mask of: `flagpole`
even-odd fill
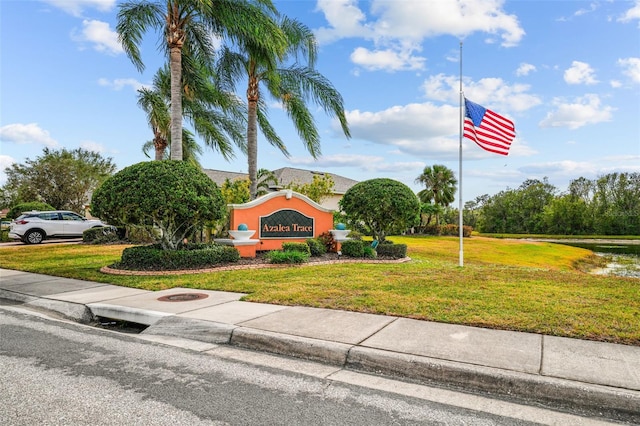
[[[462,50],[463,42],[460,40],[460,56],[459,60],[460,66],[459,95],[459,101],[460,105],[459,114],[459,189],[458,193],[459,201],[459,266],[464,267],[463,229],[463,210],[462,187],[463,180],[462,159],[463,122],[463,101],[464,99],[462,81]]]

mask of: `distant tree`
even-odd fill
[[[589,207],[583,198],[579,197],[577,198],[570,194],[565,194],[554,198],[545,206],[542,217],[544,229],[541,231],[546,234],[575,235],[583,235],[591,232],[592,227],[588,218],[588,214]]]
[[[395,180],[384,178],[362,181],[350,188],[339,202],[340,209],[351,219],[363,222],[375,238],[382,242],[391,230],[405,230],[413,225],[419,220],[420,208],[420,202],[417,197],[408,186]]]
[[[600,177],[595,181],[593,205],[595,216],[595,230],[597,234],[614,235],[640,235],[640,173],[611,173]]]
[[[124,169],[105,181],[95,192],[92,202],[92,212],[109,223],[118,226],[136,225],[147,226],[151,225],[160,229],[161,233],[158,241],[165,250],[174,250],[183,246],[183,240],[208,224],[225,216],[225,203],[220,191],[214,182],[198,168],[186,162],[170,161],[152,161],[135,164]]]
[[[313,179],[312,182],[304,184],[293,182],[285,187],[306,196],[317,203],[320,203],[324,200],[333,195],[335,184],[331,176],[326,174],[320,175],[313,175]]]
[[[249,187],[249,183],[248,179],[236,179],[232,181],[228,178],[227,178],[221,187],[221,192],[226,204],[240,204],[248,202],[250,200]]]
[[[422,174],[416,178],[415,182],[425,185],[425,189],[417,193],[418,197],[422,203],[432,203],[443,208],[449,206],[454,200],[457,187],[457,180],[452,170],[443,165],[434,165],[425,167]],[[440,224],[440,214],[435,212],[436,224]]]
[[[262,168],[257,171],[257,189],[256,196],[259,197],[267,194],[272,186],[278,186],[279,182],[277,178],[273,172],[267,169]],[[248,179],[249,185],[250,187],[250,179]]]
[[[37,211],[41,211],[56,210],[54,207],[46,203],[40,202],[27,202],[23,203],[19,203],[13,206],[8,212],[6,216],[7,219],[14,219],[21,215],[23,212],[36,210]]]
[[[503,191],[491,197],[484,202],[479,220],[479,227],[482,232],[495,233],[545,233],[545,208],[555,199],[556,187],[548,183],[546,176],[543,180],[533,179],[528,179],[516,190],[510,189]]]
[[[98,153],[80,148],[72,150],[63,149],[59,150],[53,150],[45,148],[42,155],[33,160],[27,158],[24,164],[15,164],[5,169],[7,181],[2,190],[11,195],[13,203],[31,201],[40,201],[48,204],[57,209],[72,210],[79,213],[88,202],[92,192],[108,177],[115,171],[116,167],[111,158],[104,158]]]

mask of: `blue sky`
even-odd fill
[[[640,172],[640,0],[626,1],[373,0],[282,0],[274,2],[281,12],[304,23],[316,33],[320,45],[318,69],[331,80],[344,97],[352,138],[347,140],[332,121],[319,110],[315,116],[322,136],[322,156],[314,161],[304,149],[294,129],[277,105],[270,109],[270,119],[293,155],[288,159],[259,138],[259,168],[295,167],[330,172],[358,180],[386,177],[402,181],[416,191],[421,189],[414,181],[426,165],[443,164],[458,173],[460,44],[462,40],[463,90],[467,98],[515,121],[517,135],[508,158],[483,151],[468,140],[463,141],[463,201],[517,187],[526,179],[547,177],[562,192],[571,180],[582,176],[591,179],[610,172]],[[146,70],[140,74],[120,48],[115,31],[118,0],[1,0],[0,7],[0,168],[40,155],[43,148],[88,148],[113,158],[119,169],[147,159],[141,151],[142,144],[153,136],[136,101],[136,89],[151,83],[153,75],[165,61],[157,47],[160,35],[152,32],[146,34],[141,51]],[[202,167],[246,173],[246,159],[240,151],[230,163],[208,147],[201,159]],[[0,173],[0,185],[7,179]]]

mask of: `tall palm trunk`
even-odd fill
[[[249,78],[249,82],[247,91],[248,109],[247,143],[248,170],[250,185],[249,189],[251,201],[257,197],[257,111],[259,96],[259,81],[255,76],[251,75]]]
[[[173,46],[170,50],[171,93],[171,149],[171,160],[183,161],[182,132],[182,67],[181,63],[182,61],[181,46]]]

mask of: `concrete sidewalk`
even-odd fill
[[[352,369],[402,378],[423,383],[444,385],[469,391],[480,392],[589,413],[640,424],[640,347],[613,344],[526,333],[495,330],[377,315],[314,308],[282,306],[239,301],[245,294],[177,288],[154,292],[78,280],[0,269],[0,298],[23,302],[27,305],[57,312],[77,321],[86,323],[102,317],[150,325],[142,334],[172,336],[215,344],[225,344],[317,361]]]

